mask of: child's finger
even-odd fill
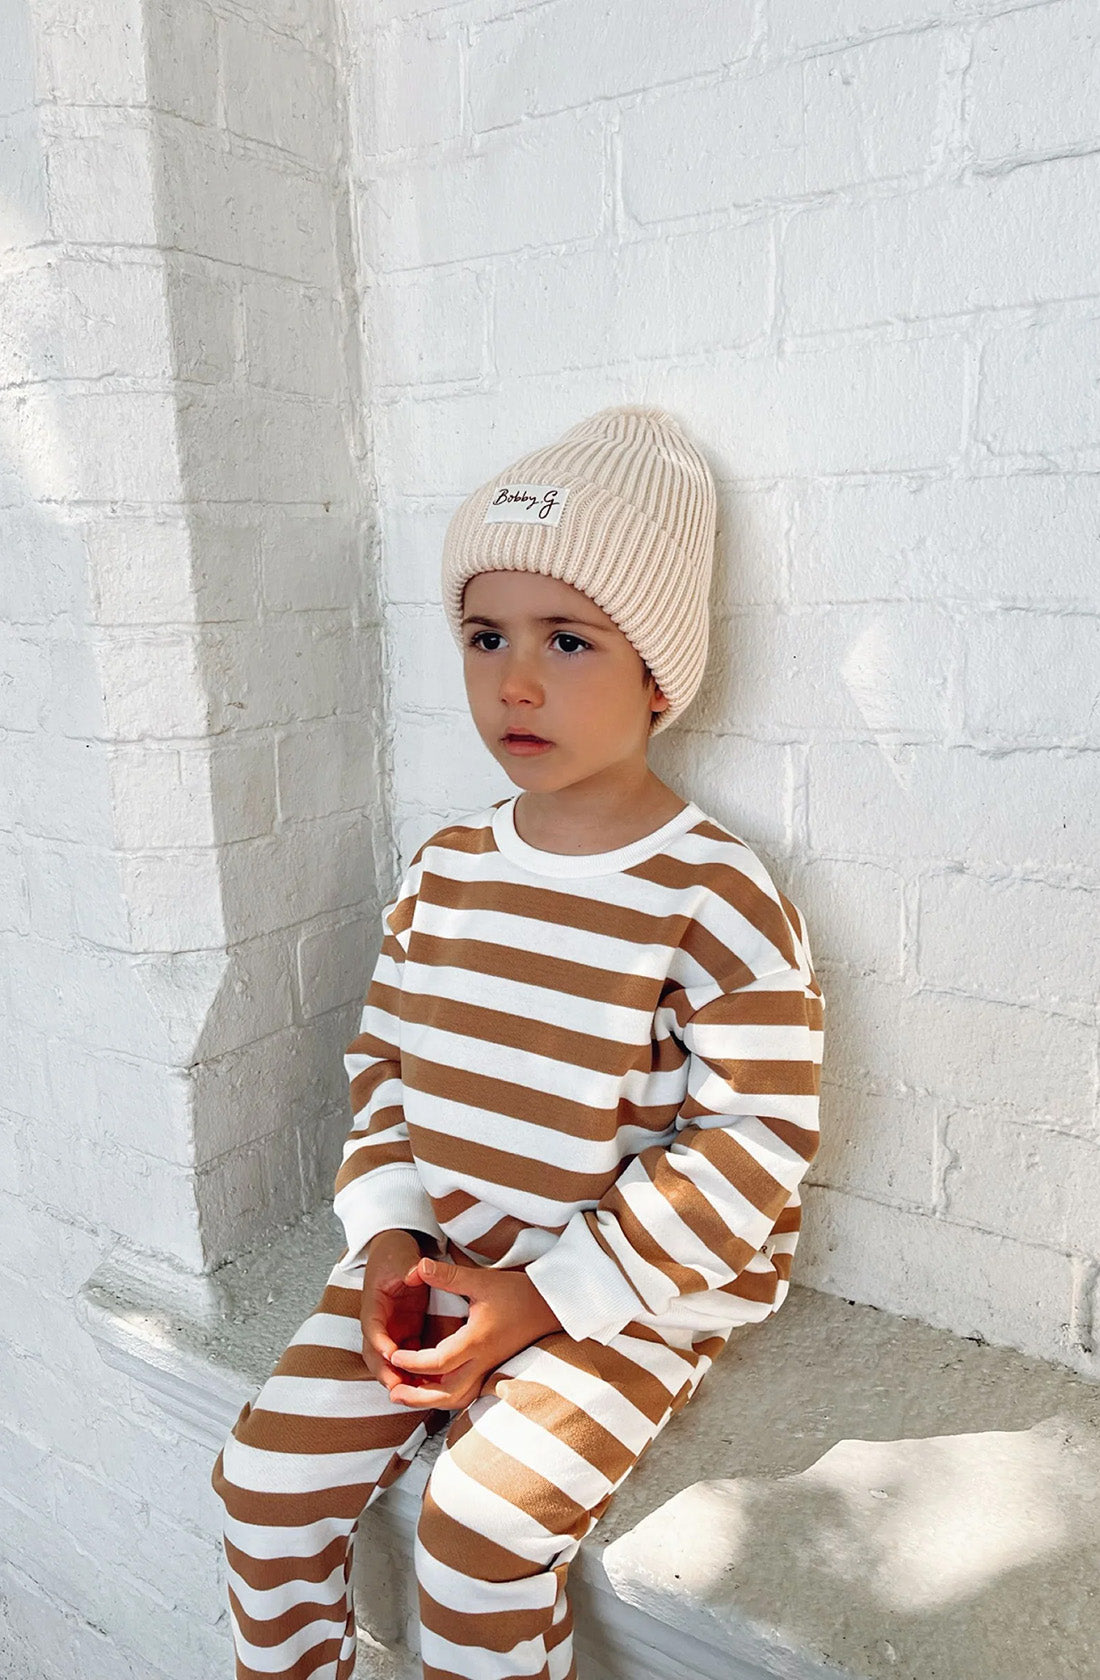
[[[390,1358],[395,1367],[412,1372],[437,1376],[470,1358],[471,1345],[477,1338],[466,1323],[462,1328],[441,1340],[436,1346],[418,1349],[395,1349]]]
[[[490,1268],[479,1268],[475,1266],[460,1266],[452,1262],[423,1256],[414,1269],[419,1280],[440,1291],[471,1300],[493,1293],[499,1275]]]
[[[397,1345],[378,1321],[369,1321],[364,1331],[364,1340],[381,1359],[392,1362],[392,1356],[397,1351]]]
[[[424,1388],[398,1383],[389,1392],[390,1398],[396,1402],[412,1409],[436,1410],[441,1409],[452,1409],[452,1403],[448,1394],[440,1390]]]
[[[399,1383],[390,1391],[390,1397],[400,1403],[411,1407],[425,1409],[459,1409],[467,1403],[470,1382],[468,1369],[464,1367],[441,1373],[437,1382],[431,1385]]]

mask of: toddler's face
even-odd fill
[[[653,681],[634,646],[608,615],[581,591],[557,579],[534,573],[496,571],[476,574],[465,586],[463,609],[464,677],[472,716],[482,740],[512,779],[526,788],[557,789],[646,753],[652,711],[663,711],[669,703]],[[510,730],[529,731],[550,745],[526,751],[507,736]]]

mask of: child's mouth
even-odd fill
[[[540,753],[551,748],[554,743],[535,737],[508,733],[502,737],[502,743],[509,752],[520,755],[531,755]]]

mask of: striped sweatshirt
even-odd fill
[[[632,1321],[710,1332],[768,1317],[785,1299],[800,1223],[799,1184],[817,1149],[823,1005],[801,913],[775,885],[753,850],[691,802],[665,825],[628,845],[598,854],[566,855],[531,847],[514,826],[515,794],[439,830],[420,846],[382,915],[383,938],[355,1037],[345,1055],[353,1118],[335,1183],[334,1207],[347,1235],[343,1269],[362,1265],[366,1243],[382,1228],[410,1228],[450,1242],[478,1264],[525,1269],[568,1334],[607,1343]]]

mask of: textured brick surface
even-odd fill
[[[329,1189],[347,1097],[340,1055],[372,955],[370,922],[397,863],[378,791],[381,652],[356,332],[347,320],[356,272],[347,234],[346,125],[333,12],[309,0],[231,8],[34,0],[0,24],[0,156],[6,205],[0,363],[0,1009],[0,1461],[0,1670],[21,1680],[205,1680],[232,1667],[209,1453],[175,1432],[102,1360],[74,1316],[74,1293],[109,1250],[152,1250],[194,1270],[293,1221]]]
[[[1100,1170],[1097,1070],[1099,574],[1096,216],[1098,29],[1088,0],[780,0],[718,9],[615,6],[591,17],[567,0],[518,7],[495,0],[385,0],[374,9],[387,54],[416,65],[432,95],[415,119],[359,113],[353,132],[377,176],[360,192],[386,329],[375,437],[391,679],[395,832],[404,857],[447,817],[513,790],[474,732],[436,599],[439,543],[456,502],[508,461],[609,401],[660,402],[678,414],[707,453],[719,481],[718,562],[707,673],[693,707],[650,755],[657,772],[759,848],[806,913],[832,1009],[826,1056],[826,1139],[810,1211],[843,1237],[831,1258],[817,1239],[802,1258],[805,1281],[961,1325],[1091,1369],[1080,1299],[1100,1251],[1075,1202],[1053,1185],[1024,1218],[1008,1176],[1072,1173],[1086,1187]],[[1025,1301],[1001,1243],[1028,1244],[1038,1293]],[[895,1243],[920,1242],[919,1265],[863,1239],[879,1211]],[[524,187],[535,167],[546,174],[541,197]]]
[[[719,479],[719,548],[708,675],[693,709],[652,750],[657,772],[755,845],[806,912],[830,1008],[822,1155],[807,1196],[804,1282],[1060,1360],[1093,1374],[1100,1135],[1097,1086],[1097,462],[1098,29],[1090,0],[796,0],[587,8],[569,0],[310,0],[233,4],[33,0],[0,23],[0,315],[0,1004],[0,1388],[8,1403],[1,1531],[13,1573],[0,1596],[0,1657],[21,1680],[209,1680],[229,1659],[206,1461],[93,1355],[71,1317],[73,1291],[120,1241],[199,1267],[252,1242],[327,1194],[344,1122],[342,1051],[375,950],[378,907],[421,840],[448,819],[513,791],[476,736],[437,597],[440,542],[456,502],[506,462],[607,402],[658,402],[681,415]]]

